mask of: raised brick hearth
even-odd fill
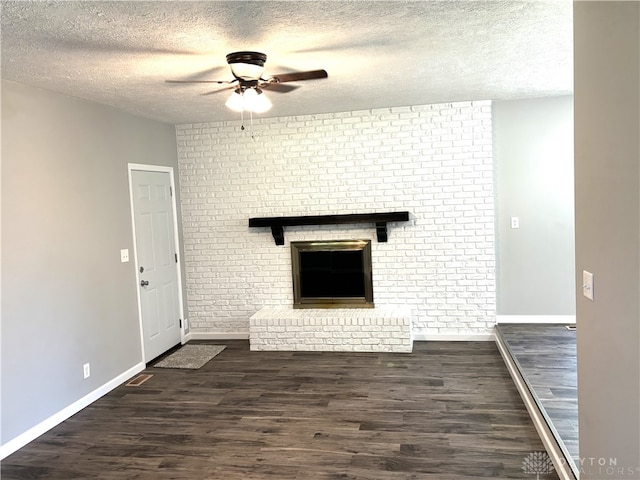
[[[411,314],[409,308],[397,307],[381,307],[369,309],[294,309],[290,307],[264,307],[250,318],[250,340],[251,350],[318,351],[381,352],[411,353],[412,349],[411,324]]]

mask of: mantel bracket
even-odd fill
[[[378,242],[384,243],[388,241],[387,223],[392,222],[409,221],[409,212],[403,211],[401,212],[390,212],[380,213],[358,214],[326,215],[285,217],[258,217],[249,219],[249,227],[270,227],[276,245],[284,245],[284,226],[313,225],[350,224],[372,223],[375,224],[377,238]]]
[[[387,222],[376,222],[376,230],[377,238],[378,242],[387,242],[388,238],[387,227]]]
[[[272,225],[271,227],[272,235],[275,241],[276,246],[277,245],[284,245],[284,227],[281,225]]]

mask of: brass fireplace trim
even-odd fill
[[[307,241],[291,242],[292,270],[294,297],[293,308],[303,309],[322,308],[374,308],[373,295],[371,248],[371,240],[334,240],[330,241]],[[303,298],[301,294],[300,263],[300,253],[307,251],[336,251],[334,250],[355,251],[362,251],[363,257],[364,297],[311,297]]]

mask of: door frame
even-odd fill
[[[138,307],[138,315],[141,347],[142,361],[146,363],[146,356],[144,346],[144,334],[142,318],[142,310],[140,290],[140,276],[138,260],[137,243],[136,233],[133,189],[132,176],[132,171],[160,172],[169,174],[170,187],[173,193],[171,197],[173,220],[173,228],[174,242],[176,249],[176,263],[178,307],[181,320],[180,333],[181,344],[185,343],[186,332],[185,334],[187,322],[184,315],[183,293],[181,259],[181,244],[179,240],[176,195],[173,167],[143,164],[128,163],[129,198],[130,202],[133,242],[133,256],[135,267],[136,284],[135,284]]]

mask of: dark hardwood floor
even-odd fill
[[[574,460],[575,466],[579,464],[577,373],[576,331],[567,329],[564,324],[499,324],[497,329],[511,353],[550,427],[557,439],[564,447],[569,457]]]
[[[520,479],[532,477],[522,470],[525,457],[543,448],[522,401],[493,342],[416,342],[412,354],[250,352],[246,341],[224,341],[228,348],[199,370],[145,369],[154,376],[138,387],[121,386],[3,461],[1,469],[2,480],[25,479],[174,479],[383,480],[434,479],[442,480],[501,479]],[[555,472],[538,478],[557,479]]]

